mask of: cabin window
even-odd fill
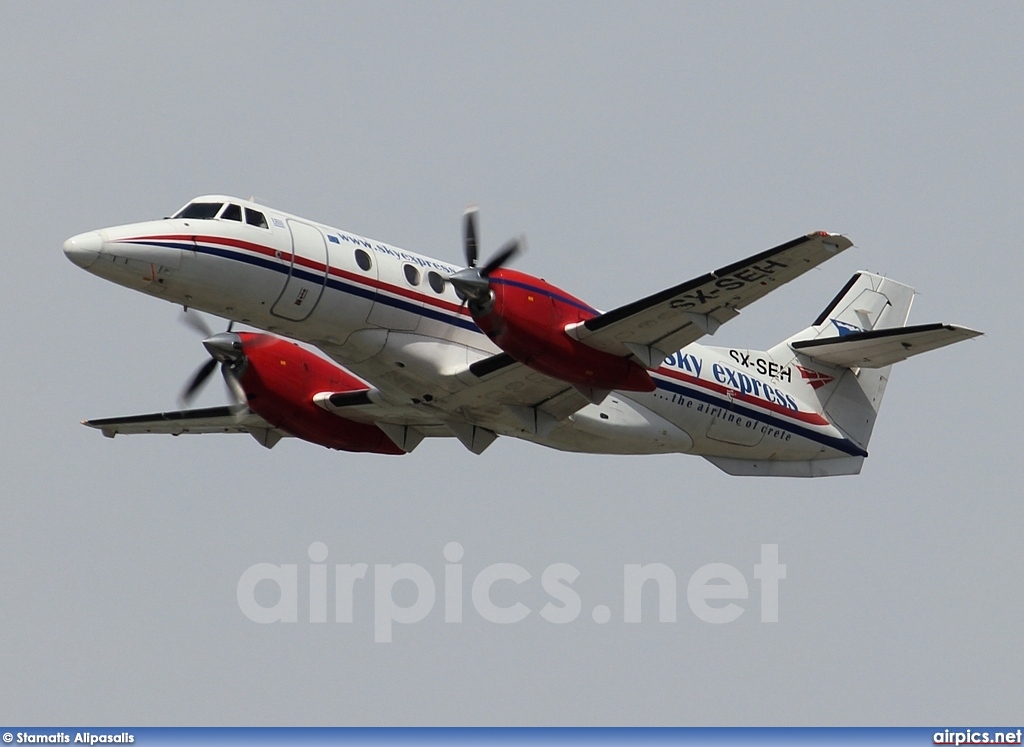
[[[404,274],[409,284],[415,286],[419,285],[421,281],[421,274],[418,268],[410,264],[405,264],[403,267]]]
[[[266,219],[263,213],[249,208],[245,208],[246,223],[250,225],[262,228],[267,228],[269,227]]]
[[[427,275],[428,282],[430,286],[436,293],[441,294],[444,292],[446,284],[445,280],[438,272],[430,271]]]
[[[220,216],[224,220],[229,220],[241,222],[242,220],[242,212],[240,206],[233,204],[228,204]]]
[[[211,219],[215,218],[224,203],[214,202],[210,203],[206,202],[193,202],[188,205],[177,213],[173,218],[192,219]]]
[[[362,249],[355,249],[355,259],[359,268],[364,271],[369,271],[372,266],[372,261],[370,255]]]

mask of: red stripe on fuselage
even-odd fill
[[[423,303],[450,313],[462,316],[472,317],[465,305],[457,304],[410,289],[393,285],[375,278],[366,277],[338,268],[325,265],[296,254],[294,260],[295,264],[307,269],[322,273],[326,270],[331,276],[340,278]],[[280,260],[284,265],[291,265],[294,256],[289,252],[281,251],[266,246],[228,237],[197,235],[164,235],[142,236],[116,240],[120,242],[127,243],[142,241],[180,241],[220,245],[248,251]]]
[[[650,373],[678,380],[716,393],[727,397],[732,395],[732,399],[749,405],[753,405],[777,414],[812,425],[825,426],[829,425],[829,421],[821,415],[815,412],[795,411],[790,408],[742,393],[729,387],[662,366]]]

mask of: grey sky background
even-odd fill
[[[1020,310],[1024,7],[1019,4],[350,3],[7,3],[0,31],[0,212],[4,228],[4,426],[0,431],[0,720],[6,723],[165,724],[970,724],[1014,722],[1024,711],[1023,597]],[[466,202],[479,202],[484,255],[513,233],[525,232],[530,250],[517,264],[607,309],[813,230],[843,231],[857,246],[746,311],[717,334],[714,343],[762,349],[808,324],[857,268],[882,272],[919,289],[911,321],[962,322],[987,336],[903,363],[895,370],[861,476],[811,481],[730,478],[697,457],[602,457],[562,454],[503,438],[478,458],[454,441],[429,441],[405,458],[343,454],[288,439],[269,453],[248,437],[102,438],[79,419],[173,409],[181,385],[206,354],[171,305],[101,281],[66,261],[60,243],[80,231],[163,216],[208,191],[232,193],[447,261],[459,260],[459,219]],[[491,562],[517,562],[535,575],[522,589],[499,591],[498,602],[521,600],[535,611],[516,626],[487,624],[468,605],[463,625],[444,624],[442,599],[423,623],[397,627],[391,645],[374,644],[371,584],[358,588],[354,624],[308,624],[288,625],[255,625],[234,601],[236,580],[254,562],[299,563],[301,580],[311,542],[326,542],[331,563],[419,563],[441,584],[444,544],[460,541],[467,580]],[[712,561],[735,565],[751,583],[743,617],[725,626],[704,624],[686,607],[686,581],[697,568]],[[667,563],[679,578],[678,623],[658,624],[652,592],[638,626],[622,622],[622,565]],[[578,567],[583,614],[562,627],[541,620],[540,572],[555,561]],[[762,543],[777,543],[789,577],[781,583],[779,624],[761,624],[753,571]],[[597,603],[613,610],[606,626],[590,620]],[[222,403],[223,389],[211,385],[200,403]]]

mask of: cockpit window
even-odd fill
[[[222,203],[192,202],[176,214],[173,218],[210,219],[215,218],[223,205]]]
[[[242,214],[241,207],[235,204],[228,204],[221,215],[221,219],[242,222]]]
[[[263,213],[247,208],[245,209],[246,221],[249,225],[251,225],[262,228],[268,228],[269,226]]]

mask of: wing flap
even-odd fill
[[[791,346],[795,351],[814,360],[838,367],[880,368],[905,360],[909,357],[981,335],[978,331],[955,325],[936,323],[851,333],[838,337],[793,342]]]
[[[713,334],[721,324],[737,316],[741,309],[848,248],[853,244],[844,236],[819,232],[804,236],[572,326],[567,332],[583,343],[602,351],[623,356],[635,355],[646,366],[651,355],[637,355],[636,349],[671,353],[708,334]]]

